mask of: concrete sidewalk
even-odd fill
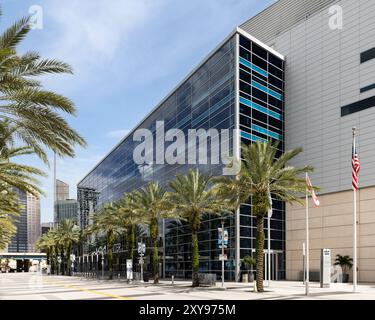
[[[171,281],[161,280],[159,285],[155,285],[151,282],[145,283],[134,282],[129,284],[124,280],[98,280],[79,277],[53,276],[41,275],[37,273],[19,273],[17,274],[0,274],[0,300],[110,300],[183,300],[187,301],[196,300],[303,300],[375,300],[375,284],[362,284],[358,285],[359,292],[354,294],[350,284],[332,284],[330,288],[321,289],[318,283],[311,283],[310,288],[311,293],[307,298],[304,294],[305,288],[302,282],[282,281],[272,281],[270,287],[265,287],[266,293],[253,293],[253,283],[235,283],[231,282],[225,283],[225,289],[221,289],[221,282],[214,287],[207,287],[191,288],[191,281],[175,281],[173,286]]]

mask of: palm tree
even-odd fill
[[[52,59],[44,59],[36,52],[17,53],[17,47],[30,31],[30,18],[22,18],[7,29],[0,36],[0,121],[7,121],[16,128],[12,135],[18,140],[32,149],[43,161],[48,162],[44,147],[51,149],[61,156],[74,156],[74,145],[86,146],[84,139],[75,132],[63,118],[60,113],[74,115],[76,111],[73,103],[67,98],[54,92],[43,89],[41,82],[35,78],[47,74],[72,74],[72,69],[68,64]]]
[[[88,226],[86,232],[88,234],[100,234],[104,233],[106,237],[109,274],[109,279],[112,280],[113,278],[113,246],[117,236],[121,234],[124,230],[121,224],[118,207],[113,203],[106,204],[93,215],[92,221],[93,221],[92,225]]]
[[[78,227],[73,220],[67,219],[63,220],[59,223],[57,231],[59,236],[59,242],[61,243],[62,253],[62,258],[64,258],[63,270],[66,275],[71,275],[71,261],[70,257],[72,253],[72,249],[74,244],[78,243],[80,236],[80,232]]]
[[[10,191],[9,187],[4,183],[3,184],[0,179],[0,250],[4,249],[16,232],[16,228],[14,224],[20,214],[21,206],[18,200],[18,195],[14,192]]]
[[[150,182],[146,187],[134,192],[134,203],[137,214],[143,217],[146,224],[149,226],[150,238],[152,246],[152,251],[151,255],[153,274],[155,284],[159,282],[159,260],[158,245],[159,227],[158,229],[159,220],[163,218],[170,218],[175,217],[168,211],[169,207],[166,198],[166,191],[155,182]]]
[[[59,238],[60,236],[56,228],[48,231],[48,233],[42,235],[39,239],[36,244],[36,248],[42,252],[45,252],[47,256],[47,264],[51,265],[51,273],[54,274],[57,269],[57,260],[58,254]]]
[[[137,225],[146,223],[145,217],[137,212],[135,205],[134,194],[132,193],[126,193],[123,197],[117,204],[119,214],[119,218],[123,227],[126,231],[126,243],[128,255],[128,259],[133,260],[134,256],[135,243],[136,235],[136,231]]]
[[[348,272],[348,270],[352,269],[353,265],[353,260],[350,256],[346,255],[343,256],[339,254],[336,255],[336,256],[334,265],[338,265],[342,268],[343,274],[343,281],[344,283],[348,282],[349,277]]]
[[[199,286],[198,272],[199,268],[199,257],[198,234],[201,224],[202,216],[206,214],[221,214],[225,212],[230,212],[231,208],[227,200],[223,197],[217,197],[212,185],[213,181],[213,178],[202,174],[197,170],[190,170],[186,176],[180,175],[176,175],[175,179],[168,184],[172,190],[172,192],[168,194],[168,201],[174,208],[173,212],[182,219],[187,221],[190,227],[192,234],[192,267],[193,271],[192,282],[192,286]]]
[[[264,244],[265,239],[264,230],[264,217],[266,216],[271,204],[269,198],[270,194],[282,201],[291,203],[296,202],[301,203],[301,195],[306,191],[306,186],[305,179],[300,177],[302,173],[312,171],[312,167],[297,168],[287,165],[289,161],[302,152],[301,148],[285,152],[280,158],[276,159],[276,153],[278,145],[267,142],[257,142],[248,146],[242,145],[242,163],[240,171],[236,178],[222,177],[217,180],[217,184],[218,194],[225,195],[238,207],[241,203],[245,203],[251,200],[252,206],[251,212],[256,218],[257,224],[256,247],[255,259],[256,261],[256,281],[258,292],[263,292]]]
[[[53,252],[52,253],[54,244],[55,246],[54,240],[49,233],[45,233],[39,238],[36,244],[36,249],[42,252],[45,252],[47,257],[47,264],[50,265],[51,263],[52,256]]]

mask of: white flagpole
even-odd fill
[[[357,192],[353,187],[353,203],[354,201],[353,207],[354,205],[353,216],[353,292],[357,292],[357,204],[356,206],[357,200]],[[356,129],[354,126],[352,130],[353,134],[353,151],[351,152],[355,152],[356,148],[356,142],[355,137],[356,133]],[[353,159],[353,154],[352,157]]]
[[[306,270],[305,289],[305,293],[307,297],[309,294],[309,211],[308,198],[308,194],[307,179],[308,175],[306,171],[306,200],[305,198],[306,202]]]
[[[55,229],[56,226],[57,220],[57,192],[56,173],[56,152],[54,152],[53,165],[53,203],[54,221],[53,225]]]

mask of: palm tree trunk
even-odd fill
[[[256,245],[256,283],[258,292],[263,292],[264,290],[263,285],[263,281],[264,259],[264,243],[265,239],[264,230],[264,217],[262,216],[258,216],[257,219],[257,224]]]
[[[67,275],[70,276],[71,276],[71,261],[70,257],[72,249],[72,245],[69,244],[68,246],[67,253]]]
[[[192,234],[192,286],[194,287],[198,287],[199,285],[199,279],[198,275],[199,267],[199,257],[198,238],[197,231],[193,227]]]
[[[127,236],[127,243],[128,259],[129,259],[133,260],[134,256],[134,246],[135,240],[134,225],[132,225],[128,227]]]
[[[153,248],[152,251],[152,262],[153,270],[154,284],[160,283],[159,282],[159,268],[158,263],[159,265],[158,248],[158,241],[157,243],[158,235],[158,223],[157,219],[152,219],[150,226],[150,235],[152,243]]]
[[[109,280],[112,280],[113,278],[113,251],[112,253],[113,247],[113,243],[114,241],[113,237],[113,233],[110,232],[108,235],[107,243],[108,243],[107,253],[108,255],[108,260],[109,276]]]
[[[61,274],[64,275],[65,275],[65,267],[64,269],[65,265],[64,250],[64,249],[62,246],[61,249],[60,255],[61,261]]]

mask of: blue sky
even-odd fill
[[[273,0],[114,0],[109,1],[95,0],[2,0],[1,3],[3,14],[1,21],[1,30],[19,18],[28,14],[30,6],[39,5],[43,10],[43,30],[33,30],[18,51],[37,50],[45,57],[60,59],[71,64],[74,70],[74,76],[62,76],[46,77],[44,81],[46,88],[54,90],[67,96],[75,102],[78,111],[77,118],[69,117],[69,123],[89,142],[86,149],[76,149],[76,159],[63,158],[58,160],[57,178],[71,184],[70,196],[76,199],[76,185],[109,150],[132,128],[188,73],[221,41],[237,26],[275,1]],[[49,177],[41,180],[42,188],[47,195],[41,199],[41,222],[53,221],[53,183],[52,172],[36,158],[27,159],[28,163],[42,168],[49,173]]]

